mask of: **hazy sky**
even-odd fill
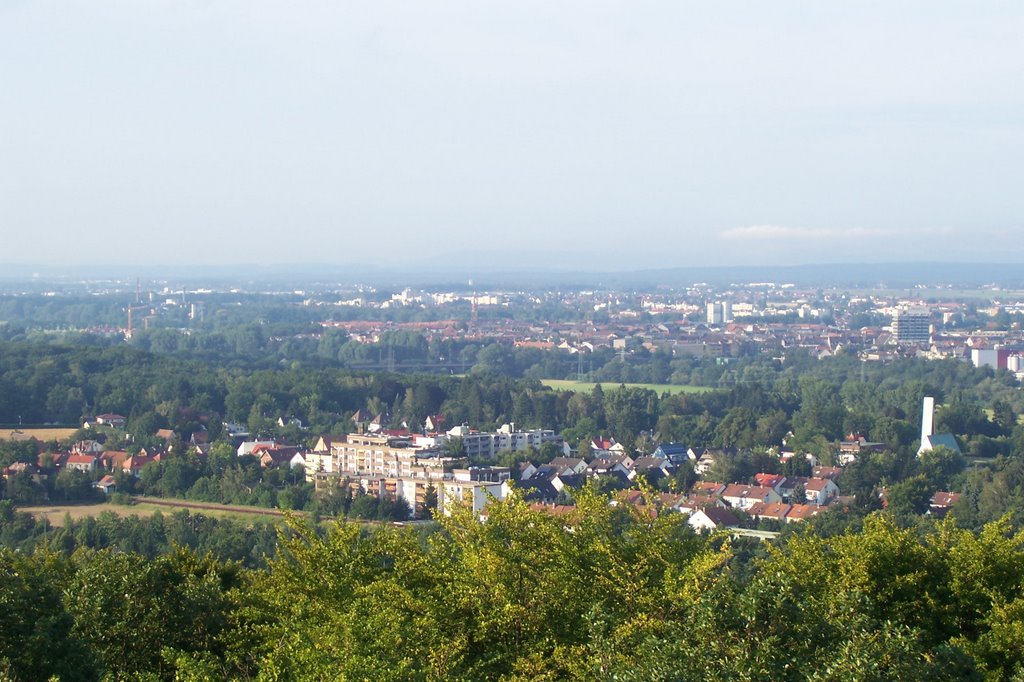
[[[487,252],[481,259],[592,269],[684,265],[910,260],[1024,261],[1024,2],[801,2],[530,0],[391,0],[271,2],[252,0],[0,0],[0,262],[188,264],[286,262],[413,262]]]

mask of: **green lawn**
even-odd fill
[[[662,384],[626,383],[625,387],[648,389],[654,391],[660,395],[666,392],[670,394],[685,393],[695,393],[711,391],[716,389],[709,387],[686,385]],[[578,392],[591,392],[597,383],[591,382],[579,382],[572,380],[544,379],[541,383],[556,390]],[[602,389],[606,391],[616,388],[622,384],[611,382],[601,382]]]
[[[106,510],[125,518],[129,516],[149,517],[158,511],[164,514],[169,514],[184,508],[194,514],[230,519],[242,522],[261,520],[272,523],[280,523],[285,518],[280,510],[272,510],[255,507],[236,506],[181,500],[154,498],[134,498],[138,500],[129,505],[115,505],[106,502],[86,505],[64,504],[19,507],[19,511],[30,513],[39,518],[45,517],[54,525],[62,525],[65,514],[70,514],[73,520],[77,520],[87,517],[97,517]]]

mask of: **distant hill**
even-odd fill
[[[282,264],[203,266],[91,265],[81,272],[72,267],[7,264],[0,268],[0,282],[66,282],[109,278],[131,283],[136,278],[174,280],[179,286],[271,284],[287,288],[315,288],[320,285],[364,283],[386,288],[407,286],[466,291],[500,288],[583,288],[648,289],[664,286],[679,288],[703,282],[717,287],[758,282],[786,283],[801,287],[833,287],[907,289],[920,285],[948,285],[955,289],[974,288],[994,284],[1006,289],[1024,289],[1024,264],[1004,263],[842,263],[777,266],[685,266],[670,268],[595,271],[573,267],[574,261],[563,260],[567,267],[549,265],[524,268],[511,263],[496,263],[484,253],[479,258],[433,259],[415,267],[391,265],[375,261],[357,265],[345,264]]]

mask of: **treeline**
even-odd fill
[[[73,553],[0,551],[0,601],[6,608],[0,627],[0,672],[13,680],[177,679],[620,680],[1013,680],[1024,674],[1024,654],[1019,634],[1024,627],[1024,540],[999,521],[974,534],[949,522],[904,529],[883,513],[868,516],[859,530],[829,536],[791,533],[780,544],[750,552],[748,543],[695,536],[681,515],[642,512],[582,493],[575,514],[557,517],[531,509],[516,498],[490,507],[486,524],[467,511],[455,512],[427,542],[411,529],[381,528],[372,533],[342,522],[323,534],[292,521],[266,570],[251,570],[180,548],[151,560],[133,552],[79,549]]]
[[[428,415],[445,414],[450,425],[464,422],[486,429],[510,420],[521,426],[605,433],[630,442],[643,431],[656,431],[666,440],[745,447],[778,444],[777,435],[793,429],[799,440],[835,440],[852,431],[898,446],[909,444],[919,428],[921,395],[933,395],[945,406],[939,420],[955,433],[973,438],[973,455],[1007,454],[1016,416],[1024,412],[1024,399],[1011,375],[957,361],[906,360],[886,366],[862,363],[849,356],[820,361],[794,351],[782,362],[752,357],[721,366],[696,359],[674,360],[693,364],[716,392],[667,396],[643,389],[622,389],[587,395],[553,391],[532,380],[517,380],[498,371],[472,372],[466,377],[353,371],[337,367],[315,368],[291,366],[260,370],[229,355],[218,360],[189,360],[123,347],[95,347],[53,342],[0,342],[0,423],[74,423],[84,417],[111,411],[129,416],[132,434],[141,439],[161,428],[174,428],[184,440],[195,430],[208,429],[211,439],[220,436],[221,420],[247,424],[253,434],[278,431],[274,423],[281,416],[297,416],[315,433],[339,432],[352,427],[348,419],[357,409],[387,415],[416,429]]]
[[[43,517],[37,518],[31,514],[17,511],[9,500],[0,500],[0,547],[24,554],[30,554],[36,550],[59,553],[69,558],[78,549],[98,550],[103,549],[137,554],[149,559],[155,559],[179,547],[188,549],[204,555],[208,554],[223,562],[237,562],[248,568],[263,568],[275,553],[277,536],[274,524],[263,520],[248,523],[181,510],[166,515],[158,512],[148,517],[134,515],[122,516],[107,510],[96,517],[87,516],[75,520],[68,512],[59,527],[51,524]]]

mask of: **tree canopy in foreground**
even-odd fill
[[[789,535],[777,545],[760,546],[751,560],[741,541],[693,534],[682,515],[610,505],[589,490],[578,497],[576,509],[560,516],[536,510],[515,497],[490,505],[485,523],[460,509],[432,535],[386,525],[372,531],[342,521],[321,533],[295,519],[281,533],[277,554],[266,570],[252,570],[178,549],[150,560],[126,551],[78,549],[68,557],[41,549],[30,555],[0,549],[0,680],[62,679],[467,680],[760,680],[1019,679],[1024,671],[1024,539],[1001,520],[976,533],[956,527],[953,521],[905,529],[883,512],[866,517],[860,530],[826,538],[803,531]]]

